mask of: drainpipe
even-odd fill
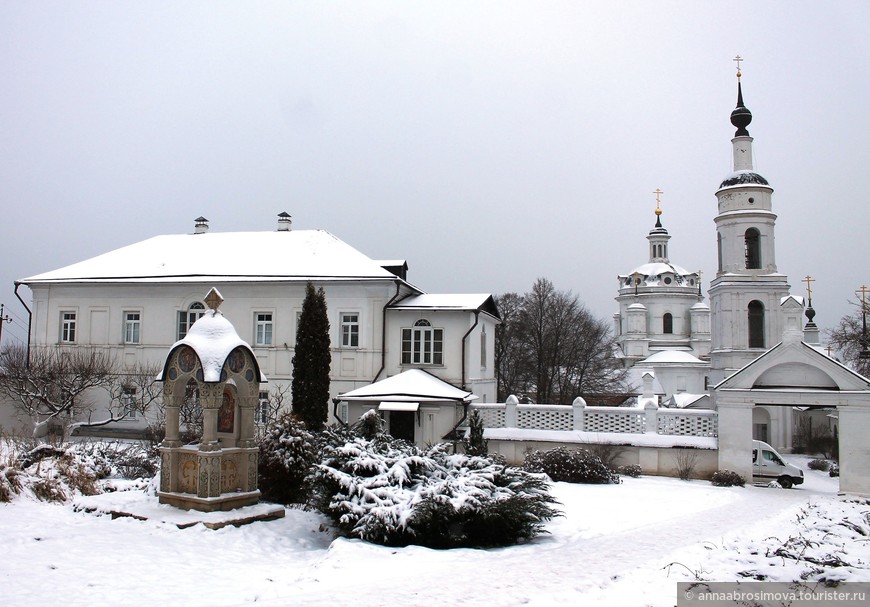
[[[384,370],[386,365],[386,356],[387,352],[386,339],[386,331],[387,327],[386,320],[387,309],[396,301],[400,292],[401,281],[395,281],[396,287],[396,293],[384,306],[382,313],[382,365],[372,381],[372,383],[376,382],[381,374]]]
[[[21,283],[15,280],[14,284],[15,288],[14,291],[15,295],[27,311],[28,315],[28,322],[27,345],[26,351],[27,357],[26,363],[29,369],[29,357],[31,346],[31,335],[32,315],[32,311],[22,298],[18,292]]]
[[[461,342],[461,387],[464,391],[467,389],[466,384],[466,340],[479,323],[479,318],[480,310],[475,310],[475,322],[463,336]]]
[[[332,398],[333,408],[333,417],[338,421],[340,425],[344,427],[348,427],[348,423],[344,422],[338,415],[337,412],[338,406],[341,402],[341,398]]]

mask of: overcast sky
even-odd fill
[[[870,282],[867,185],[870,156],[870,2],[406,2],[32,2],[0,0],[0,297],[17,321],[3,326],[3,339],[24,339],[24,312],[13,295],[13,281],[75,262],[159,234],[192,232],[195,217],[208,217],[212,231],[273,230],[279,211],[291,213],[295,229],[324,228],[373,258],[407,258],[411,282],[428,292],[524,292],[540,275],[577,294],[597,316],[608,318],[616,311],[617,276],[648,260],[646,235],[654,225],[655,189],[660,187],[672,262],[703,271],[705,292],[716,270],[715,189],[731,168],[730,113],[736,102],[735,54],[743,56],[744,99],[752,113],[757,169],[773,185],[778,269],[789,276],[793,294],[805,295],[803,276],[815,277],[813,300],[823,329],[850,311],[856,288]]]

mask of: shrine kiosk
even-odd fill
[[[254,437],[255,427],[254,422],[260,383],[267,381],[260,371],[256,358],[249,345],[240,338],[232,325],[218,309],[223,299],[214,287],[205,299],[209,310],[192,325],[186,336],[173,345],[157,378],[163,385],[165,408],[166,436],[160,447],[161,459],[161,476],[158,494],[160,502],[181,508],[208,511],[228,510],[257,503],[260,495],[257,485],[258,448]],[[202,408],[203,432],[199,444],[183,445],[180,436],[180,408],[191,399],[197,399]]]

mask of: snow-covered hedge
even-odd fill
[[[608,484],[617,484],[621,482],[619,475],[613,472],[602,462],[600,458],[589,451],[581,449],[573,450],[563,447],[545,451],[536,451],[527,455],[522,468],[530,472],[547,474],[554,481],[561,481],[575,483]]]
[[[304,423],[285,413],[278,418],[274,424],[270,426],[260,444],[258,472],[258,484],[264,500],[285,504],[307,502],[309,491],[308,480],[318,461],[318,451],[314,435],[306,430]]]
[[[745,479],[736,472],[727,470],[718,470],[711,476],[711,483],[715,486],[721,486],[726,487],[737,486],[741,487],[745,486]]]
[[[450,446],[442,445],[421,449],[383,434],[368,438],[349,432],[332,432],[323,446],[322,460],[315,475],[315,504],[330,517],[344,535],[390,546],[421,545],[436,548],[502,546],[524,541],[544,532],[544,524],[558,513],[548,492],[549,483],[545,477],[502,465],[487,458],[448,453]]]

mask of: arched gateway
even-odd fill
[[[205,300],[210,309],[191,326],[185,337],[173,344],[157,379],[162,381],[166,415],[166,438],[161,444],[161,475],[159,501],[177,507],[204,511],[227,510],[257,503],[260,493],[257,487],[257,468],[258,450],[254,437],[254,416],[258,400],[259,384],[268,381],[261,373],[252,349],[241,340],[232,325],[218,309],[223,300],[218,291],[212,288]],[[199,444],[183,445],[180,436],[180,408],[187,403],[202,406],[203,434]]]
[[[752,474],[751,456],[753,433],[753,410],[757,405],[770,409],[800,407],[836,407],[839,421],[840,491],[846,493],[870,496],[870,443],[866,440],[870,432],[870,380],[852,371],[800,339],[800,333],[786,331],[782,342],[714,387],[712,391],[714,406],[718,411],[719,435],[719,468],[732,470],[750,479]]]

